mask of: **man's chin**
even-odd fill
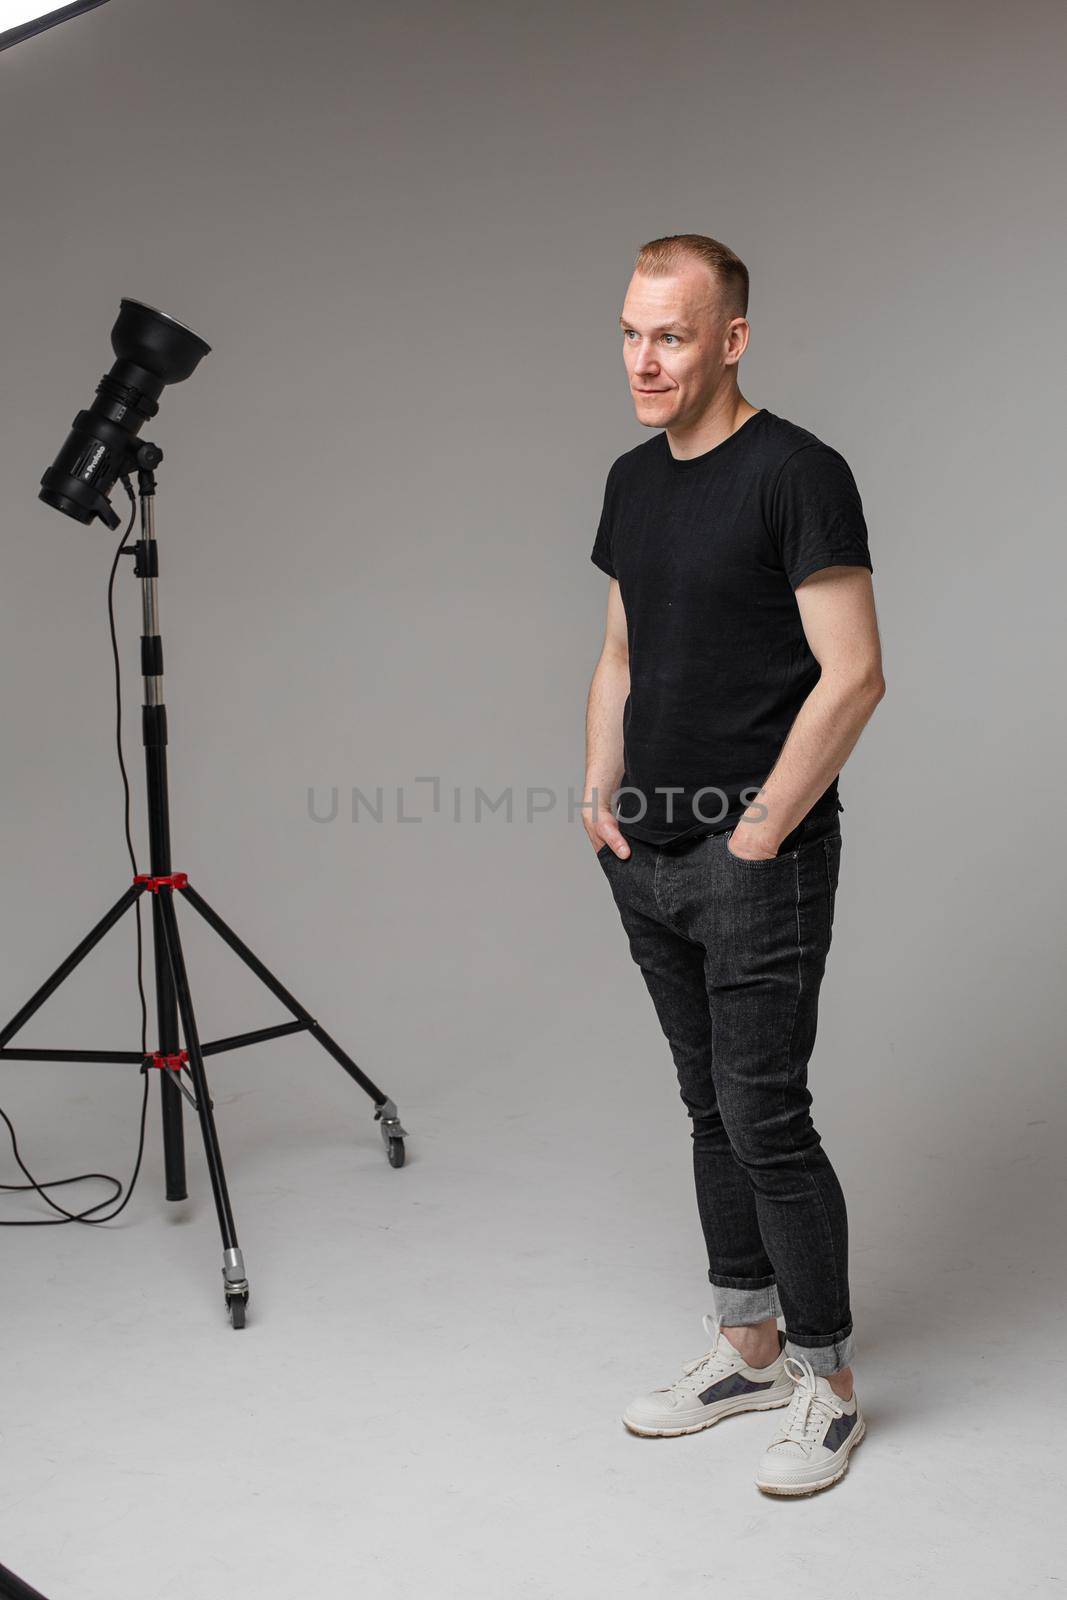
[[[668,426],[673,420],[674,410],[672,406],[649,397],[644,400],[639,396],[635,396],[635,418],[640,424],[653,428],[662,428]]]

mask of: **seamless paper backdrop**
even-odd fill
[[[59,517],[35,500],[40,475],[110,361],[108,331],[124,294],[185,320],[214,347],[190,382],[167,390],[147,435],[164,447],[157,506],[176,863],[397,1099],[424,1162],[497,1151],[479,1206],[507,1205],[514,1238],[536,1239],[544,1163],[565,1148],[584,1197],[568,1207],[560,1247],[620,1264],[637,1219],[651,1216],[695,1281],[701,1269],[682,1112],[666,1048],[566,792],[581,781],[584,696],[599,646],[607,584],[588,559],[608,465],[642,437],[627,397],[616,320],[637,247],[663,232],[706,231],[734,247],[753,273],[743,393],[840,448],[857,475],[869,528],[889,692],[842,776],[843,875],[812,1080],[821,1129],[849,1194],[860,1334],[914,1340],[948,1284],[970,1311],[1017,1296],[1045,1316],[1062,1048],[1060,792],[1063,786],[1062,293],[1062,9],[1052,4],[813,4],[365,5],[116,0],[3,56],[4,426],[0,434],[4,519],[0,695],[4,747],[2,1013],[10,1014],[127,882],[104,600],[115,536]],[[2,1065],[0,1097],[45,1171],[129,1170],[137,1092],[119,1072]],[[299,1041],[227,1062],[228,1138],[249,1154],[324,1141],[343,1120],[369,1130],[369,1108],[325,1057]],[[26,1032],[25,1043],[121,1044],[137,1035],[130,922]],[[185,917],[204,1035],[275,1020],[268,997]],[[128,740],[140,841],[139,594],[126,564],[117,582]],[[138,1216],[160,1206],[155,1105]],[[445,1113],[462,1116],[470,1144],[433,1147],[431,1131]],[[384,820],[351,819],[351,792],[382,787]],[[514,792],[515,812],[472,817],[477,789]]]

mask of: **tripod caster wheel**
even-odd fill
[[[397,1137],[390,1137],[387,1141],[387,1154],[390,1165],[395,1168],[403,1167],[405,1160],[405,1146],[403,1138]]]
[[[236,1295],[227,1297],[227,1305],[232,1326],[235,1330],[244,1328],[246,1323],[246,1312],[247,1296]]]

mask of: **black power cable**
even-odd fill
[[[30,1183],[16,1185],[0,1183],[0,1190],[8,1192],[36,1191],[59,1216],[35,1219],[0,1219],[0,1226],[43,1226],[79,1222],[89,1225],[98,1225],[116,1218],[129,1202],[139,1175],[144,1148],[149,1082],[147,1066],[140,1068],[144,1079],[138,1146],[134,1169],[123,1200],[108,1215],[96,1217],[91,1214],[114,1201],[122,1192],[122,1184],[110,1174],[88,1173],[62,1179],[37,1182],[21,1158],[13,1125],[1,1106],[0,1115],[8,1129],[16,1162]],[[135,878],[138,871],[131,830],[131,795],[122,746],[122,708],[120,663],[114,612],[114,582],[120,559],[127,545],[136,517],[136,500],[128,474],[121,480],[131,503],[130,519],[114,558],[108,582],[108,611],[115,679],[117,755],[124,792],[124,823],[126,843]],[[97,1204],[77,1213],[68,1212],[46,1193],[48,1189],[80,1182],[97,1178],[114,1186],[114,1192]],[[147,1062],[147,1004],[143,980],[143,945],[140,896],[135,903],[137,938],[137,980],[141,1009],[141,1051],[143,1063]]]

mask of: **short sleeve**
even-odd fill
[[[841,454],[820,441],[796,450],[781,467],[771,497],[771,532],[786,575],[794,591],[802,581],[816,571],[832,565],[862,566],[873,572],[867,530],[860,495],[851,470]]]
[[[603,571],[612,578],[616,577],[612,548],[616,472],[614,464],[607,475],[602,510],[590,559]]]

